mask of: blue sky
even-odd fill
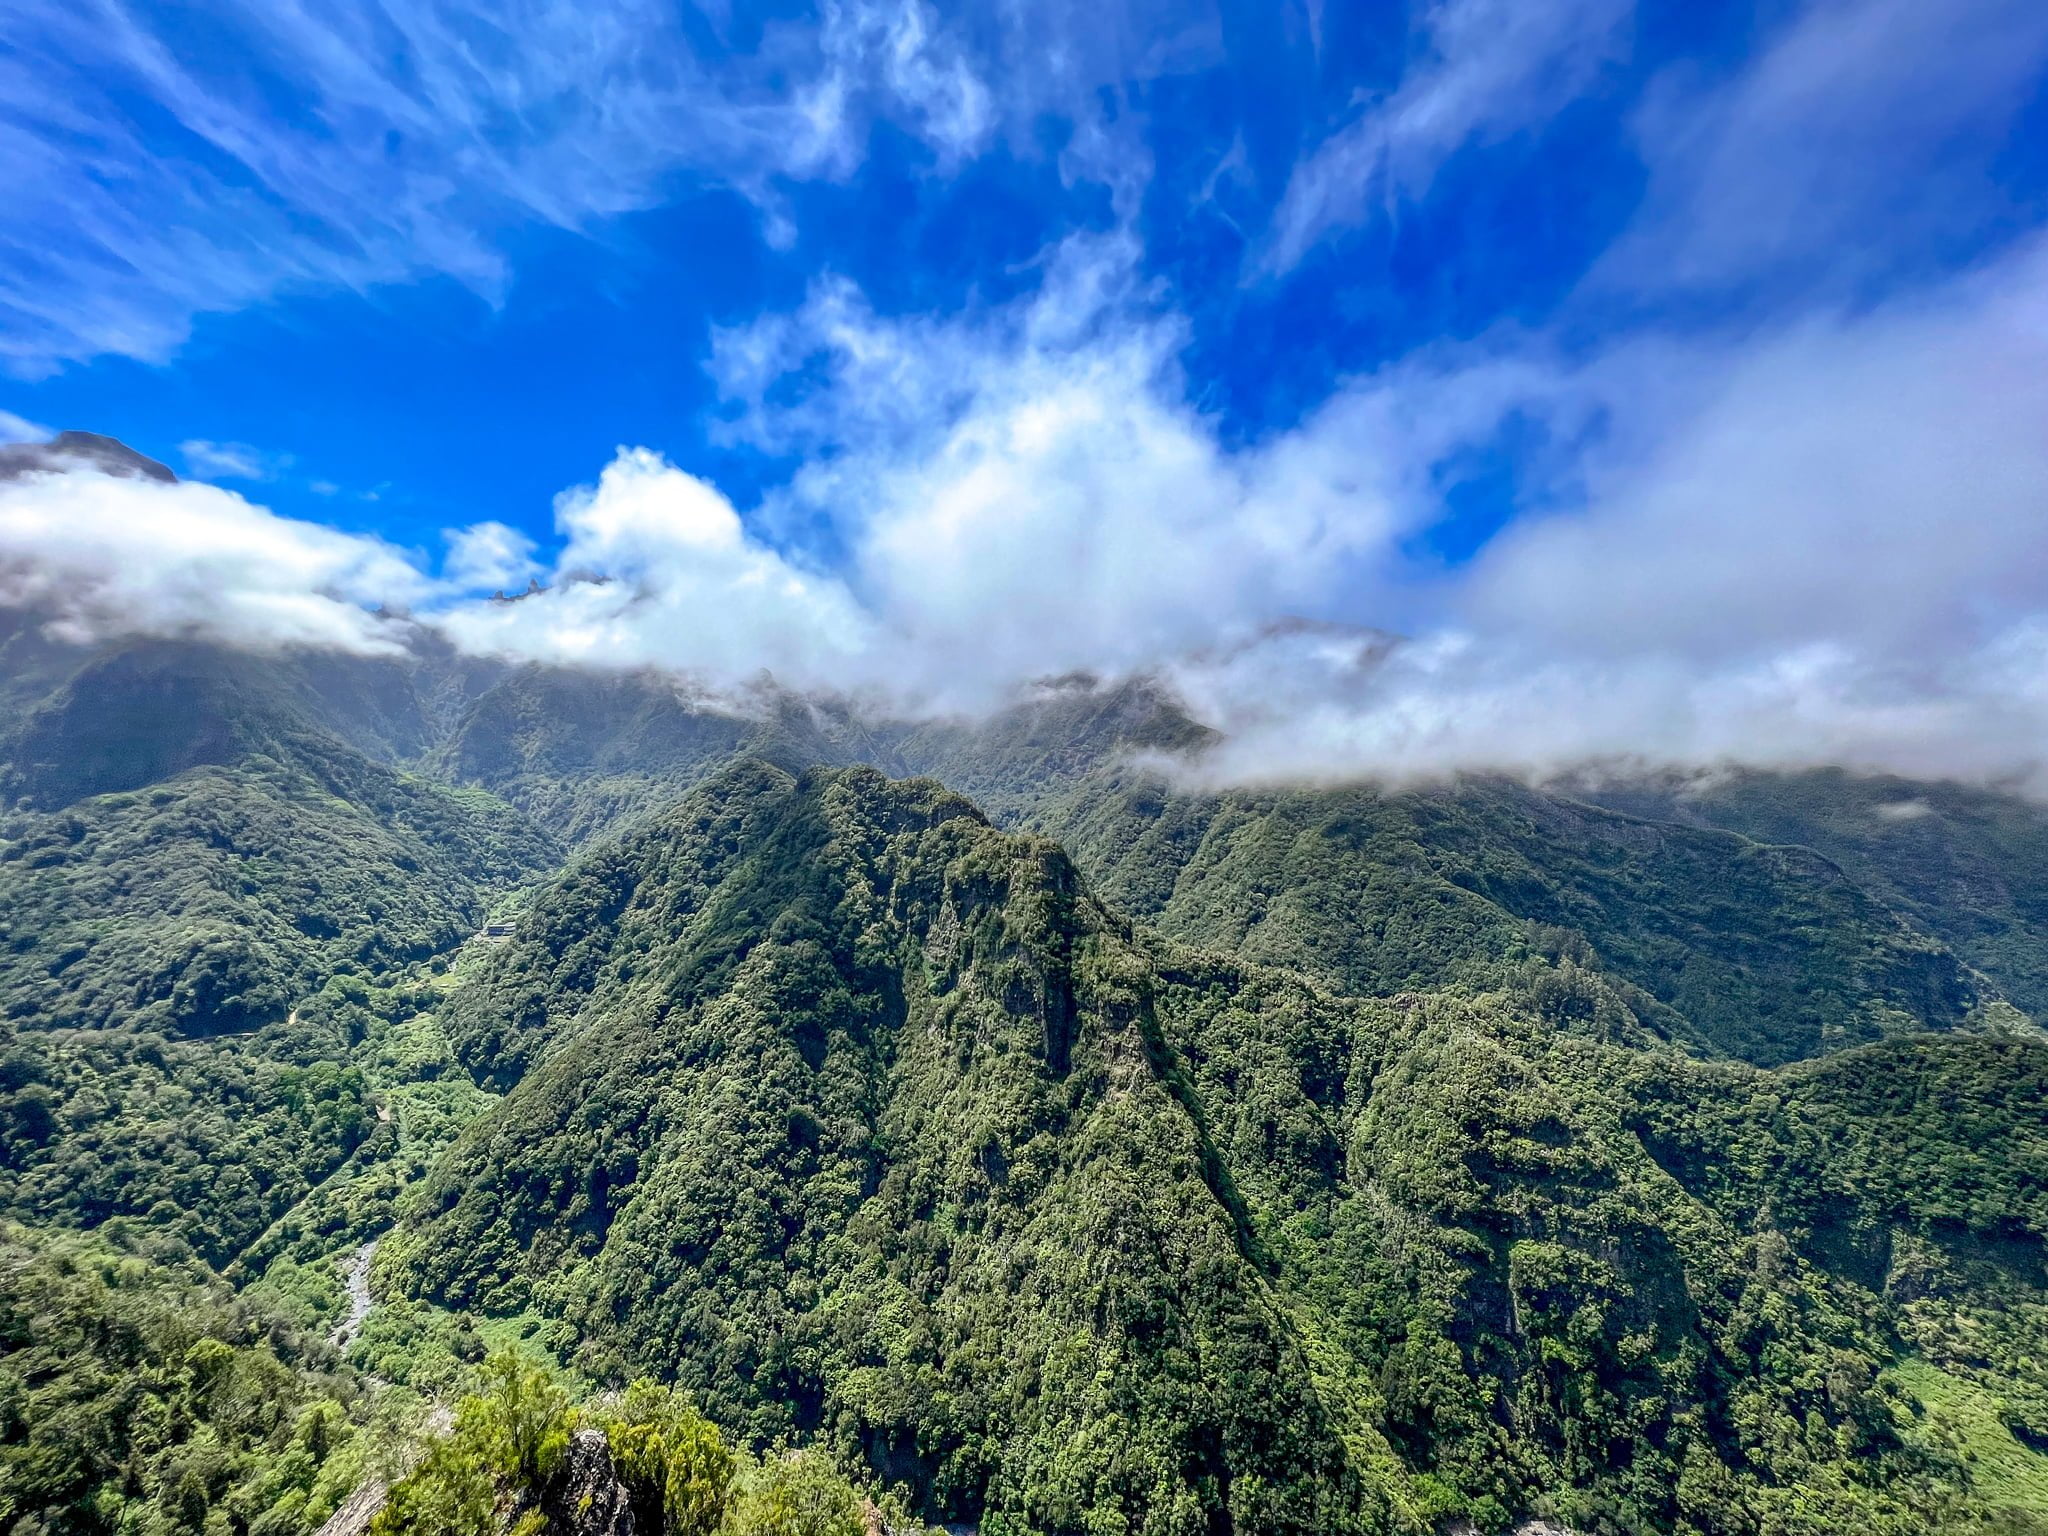
[[[2046,555],[2036,360],[2048,195],[2048,11],[2026,0],[1634,5],[1625,0],[1438,0],[1410,5],[704,5],[406,0],[157,6],[21,0],[0,56],[0,402],[17,426],[103,429],[280,519],[341,531],[410,569],[399,594],[491,648],[740,675],[752,660],[818,686],[869,686],[917,652],[927,693],[985,693],[1071,663],[1111,671],[1200,656],[1214,711],[1237,718],[1284,672],[1330,730],[1326,758],[1464,763],[1588,752],[1754,756],[1757,732],[1883,761],[1949,767],[1948,737],[1988,721],[1933,720],[2048,604],[2020,571]],[[1438,668],[1360,715],[1342,645],[1302,660],[1299,622],[1400,631]],[[1460,734],[1568,664],[1567,699],[1625,698],[1616,720],[1528,750]],[[514,626],[454,611],[465,581],[584,573],[645,598],[632,615],[530,606]],[[1708,697],[1760,688],[1800,718],[1736,719]],[[812,622],[754,598],[784,589]],[[1250,683],[1216,658],[1260,655]],[[1994,727],[2038,747],[2034,719]]]

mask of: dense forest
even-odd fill
[[[1487,777],[1411,786],[1214,789],[1198,773],[1207,734],[1155,686],[1066,680],[989,721],[900,723],[772,691],[720,702],[661,678],[503,667],[421,641],[407,656],[250,655],[184,642],[73,649],[15,615],[0,634],[0,1448],[0,1532],[476,1531],[1113,1533],[1503,1532],[1540,1517],[1590,1536],[2048,1531],[2048,814],[1998,791],[1817,773],[1535,786]]]

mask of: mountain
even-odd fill
[[[843,706],[822,704],[764,687],[739,707],[652,672],[597,673],[529,665],[510,673],[476,698],[424,760],[427,769],[452,782],[485,788],[518,806],[572,846],[664,808],[679,794],[736,756],[754,756],[800,769],[815,764],[875,763],[896,768],[886,726],[871,726]]]
[[[239,1296],[199,1265],[117,1240],[45,1235],[0,1220],[0,1528],[13,1532],[112,1529],[125,1512],[127,1529],[152,1532],[199,1529],[213,1509],[245,1528],[308,1529],[325,1519],[364,1475],[370,1449],[359,1386],[324,1346],[254,1300]]]
[[[1590,1529],[1920,1530],[1967,1509],[1968,1469],[1919,1440],[1907,1391],[1886,1375],[1913,1339],[1930,1380],[2003,1398],[2014,1424],[2048,1444],[2048,1400],[2024,1363],[2044,1342],[2048,1045],[2029,1039],[1918,1036],[1778,1074],[1610,1044],[1600,1023],[1484,992],[1345,999],[1299,977],[1158,940],[1101,905],[1055,845],[1000,832],[937,783],[741,764],[579,865],[536,903],[445,1019],[459,1057],[507,1097],[438,1163],[395,1242],[395,1279],[446,1305],[559,1318],[562,1344],[588,1374],[672,1373],[721,1423],[821,1439],[929,1500],[925,1513],[997,1529],[1418,1530],[1446,1517],[1554,1514]]]
[[[87,431],[65,430],[43,443],[0,443],[0,482],[36,473],[67,473],[79,471],[173,483],[177,478],[168,467],[139,453],[113,437]]]
[[[1941,896],[1916,904],[1795,838],[1753,837],[1685,815],[1631,814],[1627,806],[1485,777],[1400,791],[1368,787],[1211,793],[1181,787],[1151,764],[1196,758],[1209,735],[1154,685],[1069,679],[984,722],[868,723],[787,698],[749,719],[644,674],[591,679],[535,667],[486,694],[434,762],[441,773],[503,793],[573,841],[631,823],[735,755],[763,756],[787,766],[861,763],[940,778],[1007,823],[1053,835],[1116,905],[1182,939],[1309,971],[1348,991],[1377,992],[1474,980],[1528,954],[1572,952],[1632,993],[1632,1006],[1699,1050],[1770,1064],[1918,1029],[1956,1027],[2000,1002],[2038,1005],[2031,944],[1969,945],[1954,921],[1930,922]],[[1987,794],[2019,830],[2041,823],[2025,802]],[[2045,881],[2048,865],[2018,835],[2005,845]]]
[[[730,1495],[768,1521],[783,1477],[817,1474],[819,1507],[986,1532],[1453,1532],[1548,1518],[1581,1533],[2027,1532],[2048,1528],[2048,1048],[2044,813],[1998,790],[1832,772],[1536,786],[1479,776],[1428,785],[1260,786],[1208,784],[1201,761],[1214,737],[1145,680],[1049,682],[1013,708],[975,721],[882,718],[763,685],[743,699],[649,673],[595,673],[466,657],[420,629],[403,653],[261,655],[185,639],[73,646],[28,613],[0,614],[0,1531],[311,1531],[376,1464],[388,1530],[469,1508],[478,1529],[571,1522],[556,1472],[492,1463],[499,1429],[435,1439],[428,1406],[489,1384],[571,1436],[620,1423],[610,1394],[638,1377],[682,1388],[737,1459]],[[613,1471],[574,1485],[613,1508],[636,1476],[616,1447],[682,1431],[679,1405],[607,1440]],[[635,1529],[677,1529],[640,1483]]]
[[[1237,1484],[1240,1515],[1306,1531],[1327,1525],[1342,1469],[1320,1404],[1213,1180],[1220,1176],[1161,1059],[1136,958],[1055,847],[997,835],[967,803],[928,782],[893,783],[866,769],[794,778],[765,764],[742,764],[565,880],[456,1004],[448,1029],[471,1068],[513,1090],[429,1177],[422,1218],[404,1240],[408,1275],[437,1298],[504,1309],[560,1297],[599,1360],[672,1370],[716,1418],[760,1434],[833,1432],[970,1518],[990,1499],[1033,1525],[1064,1529],[1166,1492],[1190,1508],[1226,1508]]]
[[[386,971],[448,949],[480,923],[488,893],[528,879],[560,858],[553,839],[494,798],[421,779],[353,749],[333,726],[344,714],[302,681],[256,658],[194,646],[150,645],[88,655],[0,736],[1,778],[16,807],[0,827],[0,1011],[28,1028],[161,1024],[179,1034],[242,1031],[285,1016],[292,1003],[339,970]]]
[[[1505,779],[1470,776],[1436,785],[1202,791],[1145,762],[1199,754],[1201,731],[1155,690],[1129,684],[1118,690],[1071,690],[1019,707],[936,753],[900,746],[906,764],[977,788],[1013,822],[1057,838],[1114,905],[1178,938],[1307,972],[1343,990],[1366,994],[1493,980],[1530,955],[1564,956],[1604,973],[1646,1022],[1708,1053],[1772,1065],[1907,1031],[1956,1027],[2005,995],[1992,975],[1968,965],[1911,907],[1863,885],[1814,849],[1749,838],[1693,822],[1636,815]],[[2027,995],[2024,968],[2000,967]]]
[[[2048,1017],[2048,809],[2024,797],[1957,783],[1927,783],[1818,768],[1801,773],[1726,772],[1703,778],[1591,786],[1590,795],[1620,809],[1679,823],[1720,828],[1758,841],[1809,847],[1993,980],[2013,1004],[2038,1018]]]

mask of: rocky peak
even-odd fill
[[[175,484],[177,477],[167,466],[140,453],[110,435],[78,430],[65,430],[43,443],[20,443],[0,445],[0,482],[38,473],[58,473],[81,470]]]

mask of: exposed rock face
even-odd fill
[[[139,453],[114,438],[96,433],[67,429],[43,444],[25,443],[0,445],[0,482],[36,472],[61,472],[79,469],[92,470],[106,474],[154,480],[171,484],[177,476],[166,466]]]
[[[637,1536],[626,1490],[616,1472],[604,1434],[586,1427],[574,1433],[561,1467],[541,1504],[550,1532],[570,1536]]]
[[[372,1309],[373,1301],[369,1287],[369,1274],[378,1243],[374,1238],[359,1247],[352,1256],[345,1271],[345,1292],[348,1303],[347,1315],[332,1332],[331,1341],[336,1348],[345,1350],[360,1332]],[[381,1106],[377,1110],[379,1121],[388,1120],[389,1111]]]
[[[596,1429],[586,1428],[575,1431],[561,1466],[538,1504],[550,1536],[641,1536],[631,1510],[628,1494],[615,1469],[604,1434]],[[322,1526],[316,1536],[366,1536],[389,1491],[381,1479],[363,1483]],[[508,1532],[532,1505],[521,1502],[500,1506],[499,1529]],[[429,1427],[445,1433],[446,1422]]]
[[[388,1490],[384,1482],[373,1479],[362,1484],[320,1527],[317,1536],[365,1536],[374,1517],[384,1504]]]

